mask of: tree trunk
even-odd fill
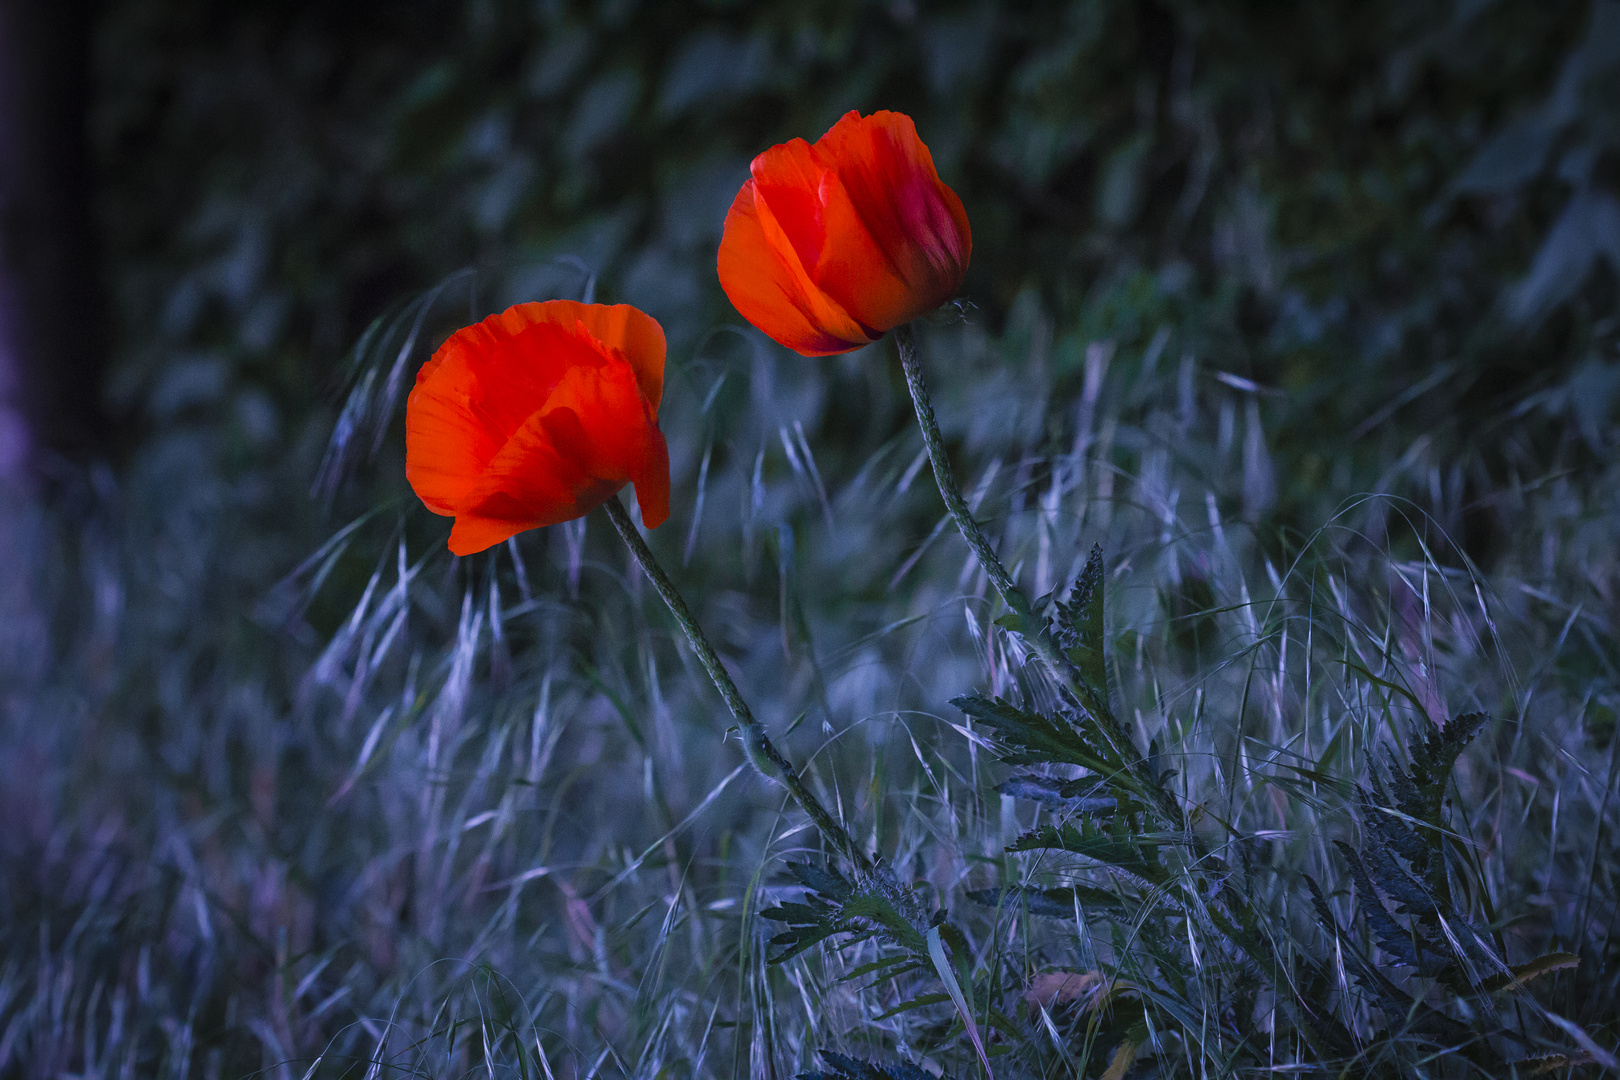
[[[100,451],[105,427],[99,405],[107,333],[98,280],[87,119],[91,3],[87,0],[0,0],[0,479],[26,485],[57,472],[59,462]]]

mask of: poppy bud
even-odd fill
[[[773,147],[753,159],[750,180],[744,184],[727,215],[718,260],[719,279],[731,302],[745,318],[777,342],[808,357],[853,351],[950,299],[960,285],[971,254],[971,229],[959,198],[938,177],[930,154],[908,116],[883,110],[865,118],[851,110],[813,145],[799,138]]]
[[[670,485],[667,445],[657,423],[666,347],[662,328],[651,317],[628,305],[591,305],[558,300],[519,304],[451,335],[419,372],[406,406],[406,476],[416,493],[433,513],[455,517],[448,548],[458,556],[480,552],[522,531],[581,517],[632,482],[646,527],[656,527],[668,517]]]

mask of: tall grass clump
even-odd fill
[[[1397,498],[1354,499],[1312,536],[1265,536],[1240,510],[1266,460],[1264,425],[1230,435],[1249,392],[1188,370],[1094,349],[1082,397],[1055,411],[1031,374],[994,373],[1006,343],[968,325],[924,330],[940,420],[972,512],[1031,607],[1014,620],[934,497],[899,375],[878,346],[820,379],[731,334],[672,364],[665,419],[676,469],[696,492],[689,516],[648,539],[684,588],[756,713],[876,868],[852,864],[749,769],[723,709],[647,583],[597,518],[521,536],[481,557],[452,559],[428,516],[396,501],[355,518],[257,601],[254,632],[271,652],[257,691],[218,671],[217,616],[235,502],[171,504],[156,520],[111,520],[128,489],[86,486],[82,548],[46,542],[62,524],[36,517],[28,572],[59,577],[36,596],[101,596],[97,624],[55,631],[122,658],[93,684],[77,664],[43,669],[25,700],[58,718],[46,727],[13,712],[8,745],[69,762],[71,746],[123,739],[125,769],[85,755],[19,808],[12,838],[0,1015],[6,1059],[96,1073],[452,1074],[492,1068],[532,1075],[974,1075],[1233,1075],[1279,1069],[1347,1075],[1509,1075],[1606,1066],[1612,1043],[1614,856],[1612,632],[1603,612],[1571,594],[1602,583],[1613,508],[1571,476],[1519,493],[1540,578],[1472,567],[1433,520]],[[420,312],[408,309],[356,354],[356,396],[385,386]],[[837,413],[840,382],[866,390],[867,427],[832,454],[805,436]],[[349,444],[379,447],[372,470],[397,473],[389,441],[368,442],[398,403],[354,397]],[[1058,682],[1028,640],[1046,632],[1076,667],[1078,683]],[[331,475],[336,503],[366,469],[363,453]],[[107,726],[134,707],[148,719],[134,731]],[[315,476],[318,446],[286,466]]]
[[[1318,6],[1284,14],[1195,5],[739,6],[686,25],[678,6],[450,4],[461,22],[353,29],[348,16],[245,16],[228,44],[182,6],[121,0],[109,24],[169,59],[107,47],[102,154],[126,348],[106,393],[138,431],[118,468],[63,469],[54,495],[0,508],[0,1077],[827,1077],[1604,1076],[1618,1067],[1620,470],[1613,252],[1615,5]],[[404,482],[401,410],[417,369],[451,330],[511,301],[599,296],[645,305],[670,331],[664,425],[677,497],[670,523],[644,537],[807,797],[797,800],[750,764],[753,742],[611,523],[594,514],[458,559]],[[725,209],[754,150],[860,102],[910,102],[976,217],[967,317],[917,326],[910,362],[886,342],[816,362],[791,357],[735,322],[708,281]],[[918,431],[914,395],[925,374],[939,437]]]

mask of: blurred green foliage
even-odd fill
[[[1471,555],[1492,556],[1507,525],[1479,498],[1513,471],[1532,471],[1571,420],[1599,454],[1616,399],[1613,316],[1620,251],[1615,98],[1620,42],[1614,4],[1175,3],[685,4],[505,2],[206,6],[144,0],[109,4],[101,27],[96,133],[125,352],[111,395],[147,431],[193,409],[218,421],[245,453],[266,452],[340,381],[338,360],[378,311],[466,265],[479,271],[468,318],[517,300],[577,290],[594,275],[602,298],[638,303],[666,323],[678,364],[730,313],[712,275],[719,228],[751,155],[777,140],[817,137],[846,109],[910,111],[975,224],[975,258],[964,292],[987,327],[1044,327],[1042,349],[1060,399],[1079,391],[1088,344],[1107,339],[1129,365],[1195,363],[1194,394],[1225,373],[1263,388],[1257,401],[1285,467],[1250,500],[1307,529],[1347,494],[1375,487],[1420,434],[1434,456],[1467,465],[1456,525]],[[1404,493],[1432,502],[1425,479]]]

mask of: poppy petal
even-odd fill
[[[616,351],[631,365],[643,395],[655,411],[661,403],[666,355],[666,338],[659,323],[633,306],[592,304],[563,300],[519,305],[511,310],[528,309],[523,317],[536,321],[545,321],[572,331],[581,323],[586,332],[611,352]]]
[[[407,478],[429,509],[441,514],[455,514],[501,447],[549,398],[558,381],[576,364],[603,364],[605,357],[578,328],[577,322],[566,328],[546,320],[536,321],[532,312],[511,309],[453,334],[421,370],[407,402]]]
[[[455,555],[465,556],[484,551],[520,533],[537,526],[531,522],[518,522],[480,517],[468,514],[462,514],[455,517],[448,543],[449,550]]]
[[[610,356],[599,367],[576,367],[560,382],[542,413],[542,417],[555,411],[570,411],[578,418],[579,426],[569,425],[554,432],[560,450],[588,474],[626,483],[645,448],[646,432],[656,429],[656,421],[627,362]]]
[[[827,202],[823,212],[828,234],[813,276],[819,287],[877,337],[887,330],[938,304],[924,304],[908,274],[904,256],[898,258],[877,241],[840,180],[835,175],[823,186]]]
[[[567,521],[589,512],[639,473],[645,473],[662,463],[667,492],[667,448],[631,368],[622,358],[614,357],[599,365],[579,364],[566,373],[543,408],[532,415],[491,460],[458,509],[458,525],[462,516],[512,526],[512,532]],[[497,531],[480,526],[476,535]]]
[[[431,511],[456,516],[449,547],[459,556],[480,551],[521,531],[580,517],[633,481],[649,528],[667,519],[669,502],[668,449],[657,423],[657,401],[662,391],[665,339],[658,323],[633,308],[553,301],[516,306],[455,333],[422,368],[407,403],[407,478]]]
[[[588,377],[566,380],[539,419],[553,448],[580,471],[577,486],[582,513],[594,507],[628,482],[635,482],[645,525],[653,529],[667,519],[669,511],[669,470],[667,444],[654,418],[623,365],[603,367]]]
[[[590,509],[628,482],[634,482],[645,526],[655,528],[668,518],[670,482],[667,444],[652,410],[625,364],[611,363],[563,381],[542,416],[552,443],[593,482],[611,486],[604,494],[585,488],[581,497]]]
[[[777,342],[803,355],[818,356],[850,351],[876,339],[811,280],[789,235],[756,192],[755,180],[748,180],[739,192],[728,214],[718,258],[718,271],[723,290],[741,315]],[[796,229],[802,224],[802,207],[788,201],[790,221]]]
[[[538,413],[501,448],[459,510],[450,540],[451,552],[461,555],[474,553],[525,530],[570,520],[587,512],[619,487],[594,479],[557,446],[543,414]]]
[[[825,223],[828,239],[815,278],[862,323],[887,329],[918,316],[949,299],[961,283],[971,252],[971,231],[959,198],[939,179],[930,152],[917,135],[913,121],[903,114],[881,111],[864,118],[851,111],[814,145],[817,156],[837,171],[839,197],[828,201]]]
[[[774,218],[807,272],[813,288],[860,323],[864,336],[870,341],[909,316],[885,322],[889,313],[907,310],[912,302],[912,289],[892,257],[876,241],[854,205],[838,174],[841,162],[797,138],[758,154],[751,166],[756,201],[763,205],[761,217]]]
[[[647,529],[656,529],[669,518],[671,492],[670,469],[667,444],[659,428],[653,427],[650,432],[647,445],[631,476],[643,524]]]
[[[750,171],[756,200],[766,204],[801,266],[809,272],[818,264],[822,247],[826,240],[823,182],[836,179],[819,160],[814,149],[804,139],[796,138],[758,154],[751,164]]]
[[[549,303],[519,304],[453,335],[439,351],[445,355],[444,369],[465,371],[467,407],[497,440],[497,448],[546,402],[561,378],[580,364],[596,365],[605,361],[601,350],[592,345],[588,336],[579,334],[577,319],[564,324],[545,317]]]
[[[463,363],[447,364],[442,352],[424,365],[407,400],[406,427],[406,477],[429,510],[442,515],[454,515],[465,496],[500,445],[468,405],[473,392],[470,374]]]
[[[756,157],[728,215],[719,255],[720,281],[739,312],[768,336],[804,355],[824,355],[852,350],[946,302],[961,284],[971,253],[971,231],[960,200],[941,179],[909,116],[882,111],[865,118],[850,111],[812,146],[800,138],[770,148]]]

